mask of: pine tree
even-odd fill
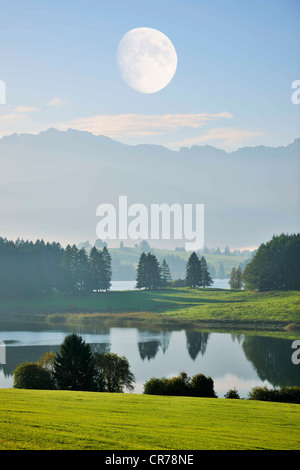
[[[139,289],[146,287],[146,274],[147,268],[146,270],[147,258],[145,252],[143,252],[140,257],[139,260],[137,268],[136,287]]]
[[[60,352],[56,354],[54,364],[54,376],[58,389],[67,390],[75,390],[90,391],[94,388],[95,367],[94,358],[90,346],[78,335],[73,333],[65,337],[64,341],[60,347]]]
[[[160,287],[162,283],[161,280],[161,268],[159,263],[155,255],[151,253],[146,254],[143,252],[140,257],[137,269],[137,275],[136,282],[137,280],[136,288],[156,289]]]
[[[101,287],[101,282],[100,278],[101,266],[100,268],[101,260],[101,252],[95,246],[90,250],[89,259],[89,269],[90,285],[90,289],[93,291],[100,291]]]
[[[107,291],[109,290],[111,286],[112,270],[111,265],[112,263],[111,256],[107,248],[108,247],[104,247],[101,254],[101,289]]]
[[[76,260],[74,256],[74,250],[72,246],[68,244],[63,255],[62,262],[62,269],[63,277],[62,282],[63,290],[70,292],[75,292],[76,276]]]
[[[85,249],[86,248],[83,248],[79,250],[77,257],[78,261],[77,272],[77,282],[78,290],[81,292],[87,292],[89,288],[89,261],[87,253]]]
[[[161,265],[161,284],[164,289],[172,280],[172,279],[169,267],[167,263],[164,259]]]
[[[213,281],[208,270],[206,259],[202,256],[201,259],[201,263],[202,277],[201,284],[203,288],[208,287],[212,285],[213,283]]]
[[[192,288],[199,287],[202,285],[202,271],[201,262],[195,252],[193,252],[190,256],[187,263],[186,270],[186,285],[192,287]]]
[[[146,287],[150,289],[156,289],[160,287],[161,287],[161,270],[160,265],[155,255],[148,252],[147,259],[146,267],[147,271],[147,275],[146,279],[147,283]]]

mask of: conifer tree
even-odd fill
[[[201,284],[203,288],[208,287],[212,285],[213,283],[213,281],[208,270],[208,266],[205,258],[202,255],[201,260],[201,269],[202,275]]]
[[[67,335],[60,347],[60,352],[56,354],[53,367],[54,369],[53,375],[57,385],[57,388],[63,390],[75,390],[90,391],[94,389],[95,366],[94,358],[90,347],[79,335],[72,333],[74,334]]]
[[[78,251],[77,256],[77,290],[81,292],[87,292],[89,288],[89,261],[87,253],[84,247]]]
[[[147,258],[147,265],[146,263],[147,269],[147,287],[150,289],[156,289],[160,287],[161,287],[161,270],[160,265],[155,255],[151,253],[148,253]]]
[[[100,291],[101,287],[100,274],[101,252],[95,247],[97,246],[93,246],[90,251],[89,258],[89,269],[90,283],[90,287],[91,291]]]
[[[187,263],[186,268],[186,285],[192,287],[192,288],[199,287],[202,285],[202,271],[201,262],[195,252],[193,252],[190,256]]]
[[[137,269],[137,275],[136,282],[137,280],[136,288],[156,289],[161,287],[161,270],[160,265],[155,255],[151,253],[146,254],[143,252],[140,257]]]
[[[169,267],[167,263],[164,259],[161,265],[161,284],[164,289],[172,280],[172,279]]]
[[[137,268],[136,287],[139,289],[146,287],[146,282],[147,284],[146,278],[146,274],[147,270],[146,266],[147,262],[147,257],[145,253],[144,251],[140,256]]]
[[[101,275],[100,273],[101,279],[101,289],[107,291],[109,290],[111,286],[112,270],[111,265],[112,263],[111,256],[107,248],[108,247],[104,247],[101,253]]]

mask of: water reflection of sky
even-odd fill
[[[144,383],[152,377],[169,377],[177,375],[183,370],[190,376],[200,373],[213,377],[216,393],[221,398],[231,388],[236,388],[242,397],[246,398],[252,387],[263,383],[268,386],[272,386],[268,381],[269,377],[265,372],[268,367],[261,359],[256,359],[257,350],[265,351],[262,346],[264,342],[256,344],[253,338],[225,333],[206,333],[191,331],[156,331],[140,330],[133,328],[105,328],[94,333],[81,331],[77,331],[87,343],[91,344],[92,349],[100,351],[105,350],[126,356],[136,379],[135,393],[142,393]],[[58,350],[65,337],[70,331],[51,330],[53,331],[10,331],[0,332],[0,340],[6,342],[7,365],[0,366],[0,388],[8,388],[13,386],[12,372],[18,363],[25,361],[36,361],[47,351]],[[278,344],[272,338],[272,343],[267,342],[266,351]],[[282,347],[287,347],[286,343],[280,343]],[[296,371],[292,370],[292,376]]]

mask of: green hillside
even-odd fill
[[[7,389],[1,389],[0,394],[0,449],[23,449],[32,450],[57,449],[82,450],[117,449],[164,450],[225,449],[243,450],[248,449],[300,449],[299,439],[300,407],[294,404],[262,402],[247,400],[157,396],[130,394],[113,394],[61,391],[42,391]]]
[[[0,318],[1,322],[17,323],[22,322],[35,321],[56,323],[61,322],[93,322],[97,320],[113,322],[120,324],[131,322],[136,324],[171,325],[186,325],[228,328],[233,330],[240,329],[250,329],[282,332],[287,337],[285,328],[292,324],[299,329],[300,319],[300,291],[282,291],[262,292],[240,291],[220,289],[205,289],[173,288],[164,290],[150,291],[141,290],[127,291],[115,291],[77,295],[59,293],[35,297],[2,299],[0,307]]]
[[[122,249],[118,248],[110,248],[109,250],[112,256],[113,266],[113,271],[114,279],[120,280],[123,279],[135,279],[135,270],[140,256],[142,252],[140,248],[128,248],[126,247]],[[243,266],[251,256],[249,252],[245,252],[242,254],[219,254],[207,252],[208,253],[201,253],[206,259],[213,277],[216,278],[221,277],[225,277],[229,278],[233,267],[237,268],[239,265]],[[171,272],[173,279],[184,278],[185,276],[185,265],[191,253],[189,252],[154,248],[153,252],[157,257],[160,262],[165,258],[170,266]],[[221,275],[221,269],[224,268],[224,275]],[[120,264],[124,269],[119,271]],[[129,271],[126,273],[125,268]]]

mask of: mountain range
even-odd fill
[[[299,210],[300,137],[289,145],[275,148],[262,146],[241,148],[230,153],[210,146],[196,146],[173,151],[162,146],[148,145],[126,145],[104,136],[96,136],[90,133],[70,129],[66,131],[49,129],[39,134],[14,134],[0,138],[0,209],[1,225],[0,236],[12,239],[20,238],[36,240],[58,241],[64,244],[96,239],[97,207],[103,203],[111,203],[118,207],[119,196],[127,195],[128,204],[141,203],[149,207],[153,203],[204,204],[205,210],[205,246],[229,246],[234,248],[253,247],[269,240],[274,234],[299,232]],[[183,245],[179,240],[161,242],[161,246],[173,247]]]

